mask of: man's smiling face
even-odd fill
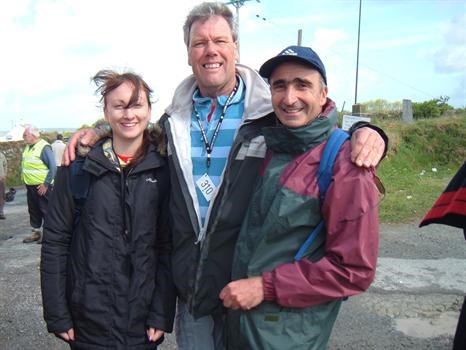
[[[213,16],[203,22],[198,20],[192,24],[190,31],[190,38],[188,50],[188,62],[191,66],[201,93],[203,97],[214,97],[223,95],[227,95],[233,90],[236,83],[235,72],[235,65],[237,57],[237,45],[233,40],[231,28],[223,17],[219,16]]]
[[[273,70],[270,79],[270,83],[273,107],[276,115],[282,124],[288,127],[294,128],[303,126],[311,123],[322,111],[327,99],[327,86],[323,87],[321,82],[322,78],[319,72],[309,66],[295,62],[287,62],[281,64]]]

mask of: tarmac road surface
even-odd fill
[[[459,311],[466,289],[466,243],[460,230],[442,225],[432,225],[419,229],[417,223],[381,225],[381,238],[376,279],[368,291],[344,302],[328,346],[328,350],[362,350],[385,349],[403,350],[410,349],[429,349],[436,350],[451,349]],[[40,244],[23,244],[22,239],[30,233],[24,189],[19,189],[14,202],[8,203],[5,208],[6,220],[0,220],[0,350],[21,350],[25,349],[50,350],[68,349],[67,345],[47,332],[42,316],[39,279]],[[173,335],[168,335],[160,350],[177,349]]]

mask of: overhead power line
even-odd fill
[[[239,9],[248,1],[255,1],[253,0],[230,0],[232,1],[225,2],[225,4],[234,6],[236,10],[236,22],[238,34],[237,43],[238,41],[238,63],[240,60],[240,37],[239,39],[240,33],[240,24]],[[254,0],[259,3],[260,3],[260,0]]]
[[[359,66],[366,69],[370,70],[384,77],[393,81],[429,98],[435,98],[435,94],[428,92],[422,90],[398,78],[386,73],[379,70],[368,65],[363,62],[359,62],[358,58],[357,67],[358,72],[355,74],[359,75]],[[255,17],[259,20],[261,20],[269,25],[272,25],[279,32],[273,35],[278,35],[283,38],[288,40],[291,35],[296,36],[295,31],[292,32],[288,29],[277,23],[269,18],[264,16],[260,14],[255,14]],[[328,47],[327,50],[341,57],[345,60],[350,61],[350,58],[342,53]],[[302,43],[303,31],[302,29],[298,29],[298,45],[307,45],[304,43]],[[246,1],[252,1],[254,0],[234,1],[235,0],[225,3],[229,5],[231,4],[236,7],[236,3],[238,2],[240,8],[244,3]],[[356,84],[355,91],[355,103],[357,103],[357,90],[358,88]],[[254,1],[261,2],[256,0]],[[239,8],[236,10],[239,11]],[[360,22],[359,25],[360,28]],[[358,39],[359,42],[359,36]]]

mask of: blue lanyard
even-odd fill
[[[198,125],[200,129],[203,143],[207,153],[206,165],[208,169],[210,167],[211,159],[211,154],[222,123],[228,108],[231,104],[231,102],[238,88],[238,80],[233,90],[228,97],[225,104],[223,108],[217,124],[211,139],[209,143],[209,141],[206,132],[203,127],[201,121],[200,116],[195,106],[195,104],[193,101],[193,107]]]

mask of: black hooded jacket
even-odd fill
[[[171,238],[168,223],[167,207],[170,184],[167,163],[151,144],[146,155],[136,164],[122,172],[106,158],[102,149],[103,139],[89,153],[82,168],[91,174],[88,195],[82,207],[78,223],[74,224],[76,204],[70,186],[70,169],[62,167],[55,181],[55,189],[49,205],[49,213],[45,222],[41,258],[41,282],[45,321],[49,332],[58,333],[74,328],[76,340],[70,344],[74,349],[153,349],[157,345],[148,342],[146,332],[149,326],[168,332],[172,331],[176,297],[172,281],[170,264]]]

